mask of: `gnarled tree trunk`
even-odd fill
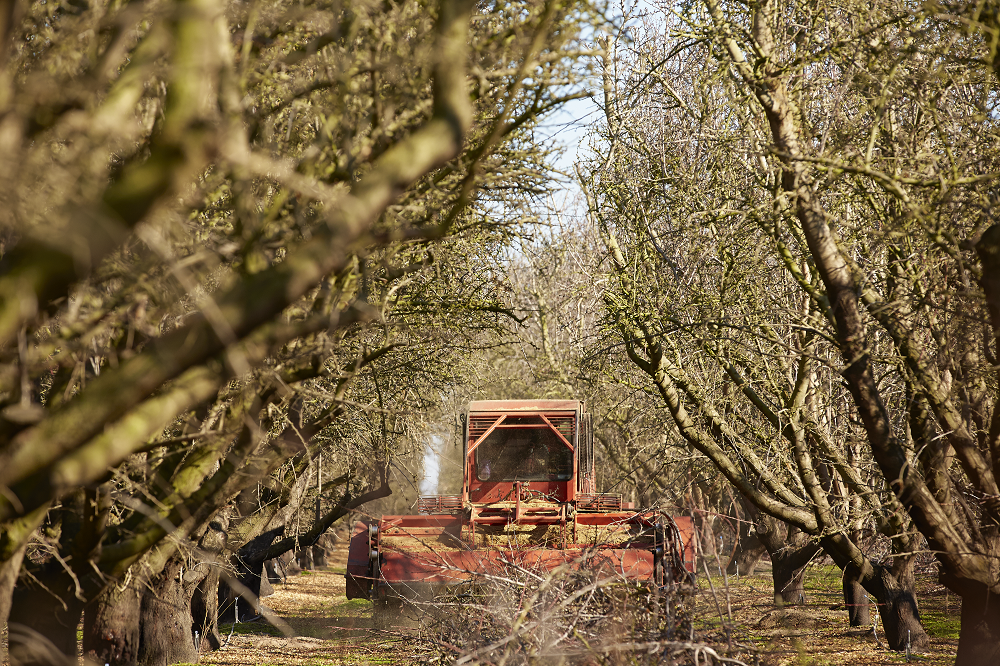
[[[912,650],[926,650],[929,646],[929,638],[921,624],[917,601],[912,589],[907,590],[893,574],[890,568],[875,564],[876,574],[871,584],[866,586],[875,597],[886,638],[891,649],[904,650],[909,646]]]
[[[143,593],[140,608],[140,642],[138,663],[142,666],[160,666],[182,662],[194,663],[198,657],[193,634],[193,620],[191,612],[191,592],[186,590],[183,578],[184,561],[177,555],[169,560],[160,573],[152,578]]]
[[[21,580],[13,592],[9,624],[10,630],[10,657],[12,666],[22,666],[34,662],[34,657],[27,656],[52,649],[75,660],[78,652],[77,629],[85,603],[75,596],[76,586],[59,564],[59,569],[46,576],[35,576],[41,581]],[[18,625],[28,631],[14,631],[14,625]],[[38,581],[46,586],[41,587]]]
[[[198,585],[191,600],[191,610],[193,622],[193,630],[198,633],[201,652],[215,651],[223,645],[218,628],[219,607],[218,603],[220,574],[217,567],[213,567],[207,576]]]
[[[850,627],[871,627],[870,604],[867,593],[860,581],[860,573],[856,567],[850,565],[844,569],[842,585],[845,605],[849,616]]]
[[[141,590],[134,579],[123,586],[113,586],[109,588],[84,609],[83,651],[85,659],[98,664],[108,664],[112,666],[133,666],[138,663],[139,654]]]
[[[826,551],[845,572],[845,578],[856,579],[875,600],[886,640],[892,650],[904,651],[908,644],[912,650],[925,650],[929,645],[929,639],[920,622],[919,612],[912,586],[909,590],[902,585],[891,568],[866,560],[862,569],[854,569],[858,565],[850,560],[847,551],[857,549],[844,534],[824,537],[823,544]]]
[[[264,564],[265,560],[256,556],[259,552],[265,551],[284,530],[284,524],[277,528],[266,531],[245,544],[231,560],[236,569],[238,581],[259,599],[273,593]],[[243,621],[256,617],[253,601],[241,597],[232,590],[229,585],[219,584],[219,619],[224,622]]]
[[[760,561],[767,553],[767,549],[755,534],[745,536],[741,535],[735,546],[726,570],[727,575],[748,576],[753,574]]]
[[[961,631],[959,639],[956,666],[977,666],[991,664],[1000,664],[1000,596],[992,593],[985,586],[966,582],[948,586],[954,589],[962,589]]]
[[[222,643],[218,628],[220,567],[218,562],[227,544],[227,531],[230,525],[231,514],[228,509],[222,509],[206,526],[199,540],[199,548],[209,560],[199,564],[198,568],[204,573],[204,577],[193,590],[191,600],[192,628],[196,635],[196,647],[200,653],[219,649]]]
[[[804,576],[807,564],[820,550],[820,546],[812,542],[796,539],[793,543],[790,538],[790,543],[771,553],[774,594],[774,601],[776,605],[795,604],[800,605],[805,603]]]
[[[805,602],[804,587],[804,577],[806,566],[821,548],[806,535],[800,531],[764,514],[758,514],[756,522],[758,538],[764,545],[771,557],[774,595],[774,603],[779,606],[787,604],[801,604]]]
[[[978,666],[984,664],[1000,664],[1000,593],[978,581],[959,578],[951,574],[945,568],[940,575],[940,582],[962,597],[961,626],[956,662],[956,666]],[[983,529],[982,534],[985,546],[985,551],[994,557],[990,572],[982,572],[984,578],[991,578],[996,582],[998,573],[996,561],[1000,558],[1000,529],[991,526]]]
[[[767,549],[756,533],[754,520],[759,514],[755,507],[748,501],[742,498],[740,504],[744,510],[744,516],[735,515],[734,519],[738,526],[737,540],[726,571],[727,575],[752,575],[759,561],[768,553]]]

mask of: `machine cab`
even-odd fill
[[[490,504],[516,501],[515,489],[520,488],[520,497],[562,503],[574,501],[577,493],[593,492],[593,453],[588,416],[581,401],[536,400],[532,401],[473,401],[469,405],[464,427],[465,481],[463,488],[463,503]]]

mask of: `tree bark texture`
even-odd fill
[[[10,655],[12,666],[21,666],[33,662],[27,655],[51,648],[75,660],[78,652],[77,629],[85,603],[74,595],[75,587],[72,581],[60,567],[59,571],[40,578],[47,589],[23,580],[13,591],[10,615],[15,621],[9,622],[9,627],[17,624],[27,629],[27,633],[10,632]],[[18,644],[22,637],[31,644]]]
[[[929,646],[929,639],[921,623],[914,590],[901,584],[892,567],[874,563],[857,552],[857,547],[843,534],[827,536],[822,539],[823,548],[845,572],[845,580],[854,578],[875,599],[885,638],[891,649],[899,651],[905,650],[908,642],[912,650],[922,650]],[[861,594],[853,590],[852,594]]]
[[[875,564],[876,574],[869,588],[875,587],[876,591],[875,596],[883,629],[890,648],[902,651],[909,647],[913,650],[926,650],[929,646],[929,638],[921,624],[917,602],[912,590],[905,589],[887,567]]]
[[[818,544],[811,542],[803,544],[790,543],[771,554],[774,595],[774,603],[778,606],[790,604],[801,605],[805,603],[804,579],[807,564],[821,549]]]
[[[217,650],[223,645],[218,628],[219,606],[219,569],[213,566],[211,571],[198,585],[192,598],[191,609],[193,624],[193,630],[199,633],[200,652],[205,652]]]
[[[84,613],[83,650],[85,659],[98,664],[108,664],[112,666],[136,666],[139,657],[141,592],[135,581],[131,580],[123,586],[112,586],[86,607]]]
[[[940,582],[962,597],[961,624],[956,666],[978,666],[1000,663],[1000,597],[987,585],[965,578],[959,578],[944,569],[940,576]],[[988,527],[982,533],[987,551],[994,555],[993,573],[995,577],[1000,571],[1000,530],[996,527]]]
[[[771,558],[774,595],[774,605],[799,604],[804,603],[804,578],[806,566],[821,548],[819,544],[814,542],[804,533],[765,514],[758,514],[756,522],[758,538],[767,550]]]
[[[726,571],[728,575],[748,576],[752,575],[758,563],[767,553],[767,549],[756,534],[750,531],[752,524],[748,521],[740,521],[740,531]]]
[[[992,664],[1000,664],[1000,599],[987,588],[979,585],[977,589],[967,589],[962,596],[961,627],[956,662],[956,666],[984,666]]]
[[[219,592],[220,568],[218,561],[227,545],[227,534],[231,521],[231,512],[227,509],[223,509],[208,523],[199,539],[199,547],[208,559],[198,564],[199,573],[205,575],[192,590],[191,609],[193,624],[192,630],[196,633],[196,647],[199,652],[213,651],[220,648],[222,643],[218,628]]]
[[[842,585],[845,605],[848,612],[850,627],[871,627],[870,602],[866,591],[860,581],[860,573],[856,567],[850,565],[844,569]]]
[[[140,607],[140,642],[138,663],[142,666],[160,666],[182,662],[194,663],[198,657],[193,635],[193,620],[191,612],[191,592],[184,589],[184,561],[174,556],[167,563],[161,572],[150,580],[143,594]]]

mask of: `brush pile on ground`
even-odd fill
[[[714,648],[696,642],[692,622],[693,586],[687,581],[659,586],[635,583],[617,572],[578,570],[565,566],[552,571],[533,571],[509,562],[504,570],[441,591],[431,599],[410,599],[399,605],[381,602],[374,611],[375,622],[383,627],[418,626],[421,636],[436,648],[423,656],[425,663],[488,664],[518,665],[539,663],[608,664],[688,664],[743,663],[735,659],[720,656]]]

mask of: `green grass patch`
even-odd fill
[[[339,615],[351,617],[357,617],[371,613],[372,607],[372,602],[364,599],[352,599],[336,605],[332,608],[333,612]]]
[[[924,611],[920,614],[922,623],[929,636],[934,638],[953,639],[958,639],[961,625],[960,617],[957,613],[953,615],[944,613],[939,611]]]
[[[283,636],[282,632],[278,629],[265,622],[247,622],[219,624],[219,633],[224,637],[230,635],[231,632],[238,635],[254,635]]]
[[[807,594],[811,593],[826,596],[842,596],[841,588],[843,573],[836,565],[813,565],[809,566],[805,574],[803,586]]]

